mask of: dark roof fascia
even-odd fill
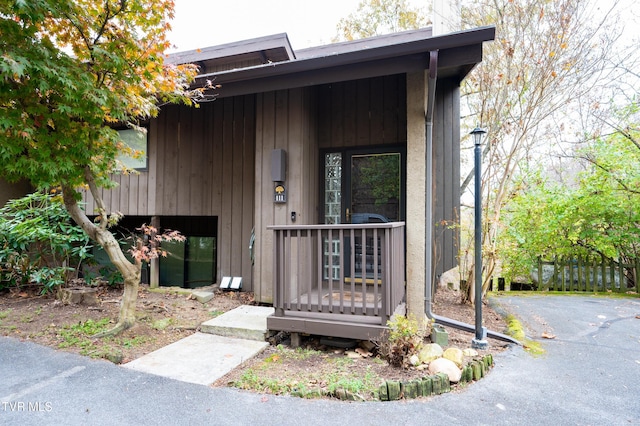
[[[346,53],[360,50],[409,42],[432,37],[432,27],[405,31],[355,40],[335,43],[303,49],[296,51],[296,55],[297,59],[307,59],[315,57]]]
[[[478,44],[495,39],[495,27],[491,26],[414,41],[408,43],[387,45],[353,52],[301,59],[226,71],[198,76],[198,78],[210,78],[214,76],[222,77],[227,82],[264,77],[269,75],[288,74],[307,70],[340,66],[354,63],[379,60],[414,54]]]
[[[428,68],[428,55],[418,54],[400,58],[390,58],[374,61],[348,64],[337,67],[318,69],[309,69],[289,74],[267,75],[263,77],[243,80],[229,81],[213,78],[213,82],[221,86],[215,91],[217,98],[245,95],[271,91],[313,86],[330,83],[376,77],[420,71]]]
[[[290,74],[267,76],[259,78],[222,83],[220,88],[215,91],[217,98],[246,95],[270,91],[305,87],[337,82],[423,71],[429,67],[429,56],[426,52],[399,58],[390,58],[374,61],[349,64],[337,67],[318,69],[312,69]],[[459,83],[473,68],[482,58],[482,45],[474,45],[463,48],[458,48],[441,51],[439,59],[438,79],[451,78]],[[221,81],[214,78],[216,84]]]
[[[282,33],[235,42],[199,49],[169,54],[164,61],[170,64],[178,64],[195,63],[213,59],[230,57],[263,51],[271,49],[280,49],[285,51],[290,60],[294,60],[296,57],[286,33]]]

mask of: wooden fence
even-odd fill
[[[591,292],[598,293],[617,292],[622,293],[633,292],[638,293],[638,279],[640,275],[640,259],[627,263],[619,262],[609,259],[583,259],[556,259],[552,261],[545,261],[539,258],[537,272],[537,282],[535,286],[538,290]]]

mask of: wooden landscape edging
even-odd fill
[[[383,401],[393,401],[403,399],[413,399],[417,398],[443,394],[451,391],[451,383],[448,376],[443,373],[439,373],[418,379],[414,379],[407,382],[388,380],[381,384],[377,392],[376,399]],[[462,375],[459,383],[464,384],[479,380],[485,376],[494,364],[493,356],[490,353],[482,357],[477,358],[467,363],[462,370]],[[319,398],[327,396],[336,398],[347,401],[363,401],[364,397],[344,389],[338,389],[333,392],[330,392],[319,389],[311,389],[307,391],[299,390],[292,392],[292,396],[296,396],[304,398]]]

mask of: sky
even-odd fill
[[[226,1],[204,0],[175,0],[175,12],[170,39],[176,47],[170,51],[180,51],[189,50],[281,33],[287,33],[291,44],[294,50],[331,43],[331,39],[336,33],[336,26],[340,19],[356,11],[361,0],[238,0]],[[424,5],[430,0],[410,0],[410,5]]]

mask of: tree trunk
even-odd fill
[[[141,262],[132,263],[127,259],[114,235],[107,229],[108,221],[106,210],[102,200],[91,179],[89,186],[99,208],[100,217],[99,224],[93,223],[79,206],[77,200],[79,194],[73,188],[63,185],[63,196],[65,207],[75,221],[87,234],[91,239],[99,244],[105,251],[113,264],[123,276],[124,282],[124,288],[119,316],[117,324],[111,329],[93,336],[97,338],[115,335],[133,326],[135,322],[135,311],[141,274]]]
[[[120,272],[124,279],[124,288],[119,315],[118,321],[114,328],[92,336],[97,338],[115,335],[131,327],[135,324],[135,315],[136,305],[141,274],[141,263],[133,264],[127,260],[116,238],[109,231],[100,229],[98,233],[98,243],[104,248],[113,264]]]

